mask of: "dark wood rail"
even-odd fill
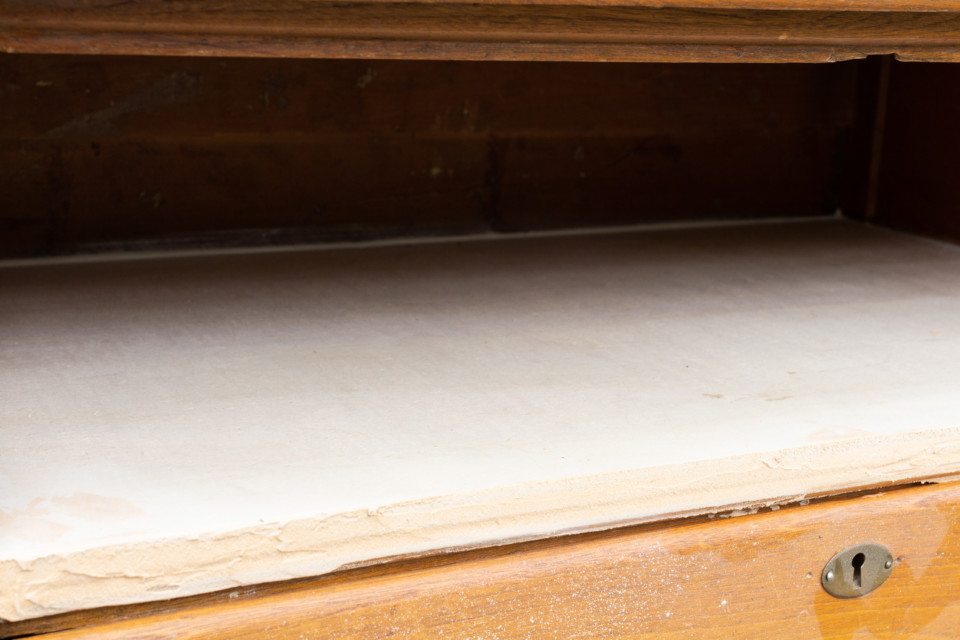
[[[960,60],[960,0],[908,2],[904,0],[811,0],[761,0],[737,3],[730,0],[607,0],[549,0],[478,2],[431,0],[425,2],[281,0],[269,4],[247,0],[134,0],[123,2],[68,0],[0,0],[0,47],[4,52],[287,57],[497,60],[823,62],[892,54],[903,60],[946,61]]]

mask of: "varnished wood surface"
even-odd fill
[[[680,8],[710,10],[776,10],[819,11],[900,11],[947,12],[960,10],[960,0],[316,0],[313,4],[345,5],[359,2],[389,4],[430,4],[453,5],[463,4],[497,6],[548,5],[614,6],[665,8]],[[118,3],[108,0],[4,0],[7,5],[13,7],[43,7],[61,10],[87,9],[97,7],[108,7]],[[248,0],[221,0],[204,4],[212,10],[220,11],[224,8],[256,5]],[[133,0],[133,4],[156,4],[158,0]]]
[[[952,59],[960,55],[960,17],[956,11],[918,11],[891,4],[899,11],[761,10],[747,8],[660,8],[577,4],[443,3],[366,2],[336,3],[284,0],[266,5],[245,0],[223,1],[214,6],[200,0],[140,0],[120,3],[32,2],[4,0],[0,4],[0,48],[8,52],[57,53],[435,59],[634,61],[833,61],[879,54],[897,54],[912,59]]]
[[[314,582],[270,586],[263,594],[232,592],[170,605],[168,612],[138,613],[137,609],[95,612],[60,621],[81,628],[43,636],[50,640],[180,638],[186,640],[214,639],[399,638],[532,638],[820,638],[846,640],[866,636],[893,640],[955,638],[960,624],[960,488],[956,484],[913,487],[733,518],[704,519],[561,539],[345,573]],[[821,567],[835,552],[854,543],[870,541],[887,546],[897,560],[890,579],[876,591],[859,599],[837,600],[820,588]],[[111,617],[133,616],[125,621],[111,623]]]
[[[639,222],[833,214],[839,204],[838,187],[850,169],[850,132],[857,120],[855,97],[862,61],[833,65],[654,65],[562,63],[495,63],[432,61],[270,60],[110,56],[0,55],[0,256],[24,256],[123,247],[280,243],[626,224]]]

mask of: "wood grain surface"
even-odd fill
[[[394,4],[426,4],[457,5],[461,4],[501,6],[546,5],[615,6],[662,8],[680,8],[714,10],[771,10],[880,12],[889,11],[949,12],[960,10],[960,0],[361,0],[367,3]],[[107,7],[118,3],[105,0],[6,0],[6,4],[12,7],[41,6],[62,10],[86,9],[93,7]],[[220,10],[225,7],[248,5],[254,5],[248,0],[222,0],[203,3],[212,10]],[[314,3],[347,4],[341,0],[318,0]],[[158,0],[133,0],[138,4],[147,4]]]
[[[97,611],[56,620],[60,625],[80,628],[44,636],[50,640],[179,638],[185,640],[215,639],[400,638],[717,638],[936,639],[954,638],[960,621],[960,486],[951,484],[907,488],[732,518],[702,519],[559,539],[343,573],[321,580],[232,592],[169,604],[166,611],[133,608]],[[897,560],[890,579],[876,591],[859,599],[837,600],[822,590],[819,578],[823,565],[835,552],[854,543],[870,541],[888,546]],[[42,621],[0,628],[0,634],[42,629]]]
[[[1,0],[0,5],[0,48],[6,52],[57,53],[435,59],[630,61],[834,61],[876,54],[900,54],[911,59],[951,59],[960,55],[960,18],[955,8],[942,3],[935,8],[955,11],[916,11],[895,3],[880,11],[797,10],[744,8],[661,8],[581,4],[444,3],[364,2],[340,3],[282,0],[265,5],[247,0],[226,0],[214,4],[197,0],[138,0],[120,3],[94,2]]]

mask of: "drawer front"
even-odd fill
[[[275,639],[338,638],[585,638],[953,638],[960,625],[960,485],[943,484],[899,488],[744,515],[728,514],[446,555],[353,570],[313,581],[270,585],[158,605],[106,610],[48,620],[45,624],[79,628],[50,634],[47,638],[154,638],[173,634],[179,638],[270,638]],[[877,543],[890,550],[895,560],[888,580],[869,595],[849,599],[832,598],[821,586],[821,571],[834,554],[852,544]]]

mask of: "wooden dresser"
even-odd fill
[[[960,65],[960,0],[500,0],[494,1],[0,0],[0,638],[496,639],[547,638],[960,638],[960,277]]]

